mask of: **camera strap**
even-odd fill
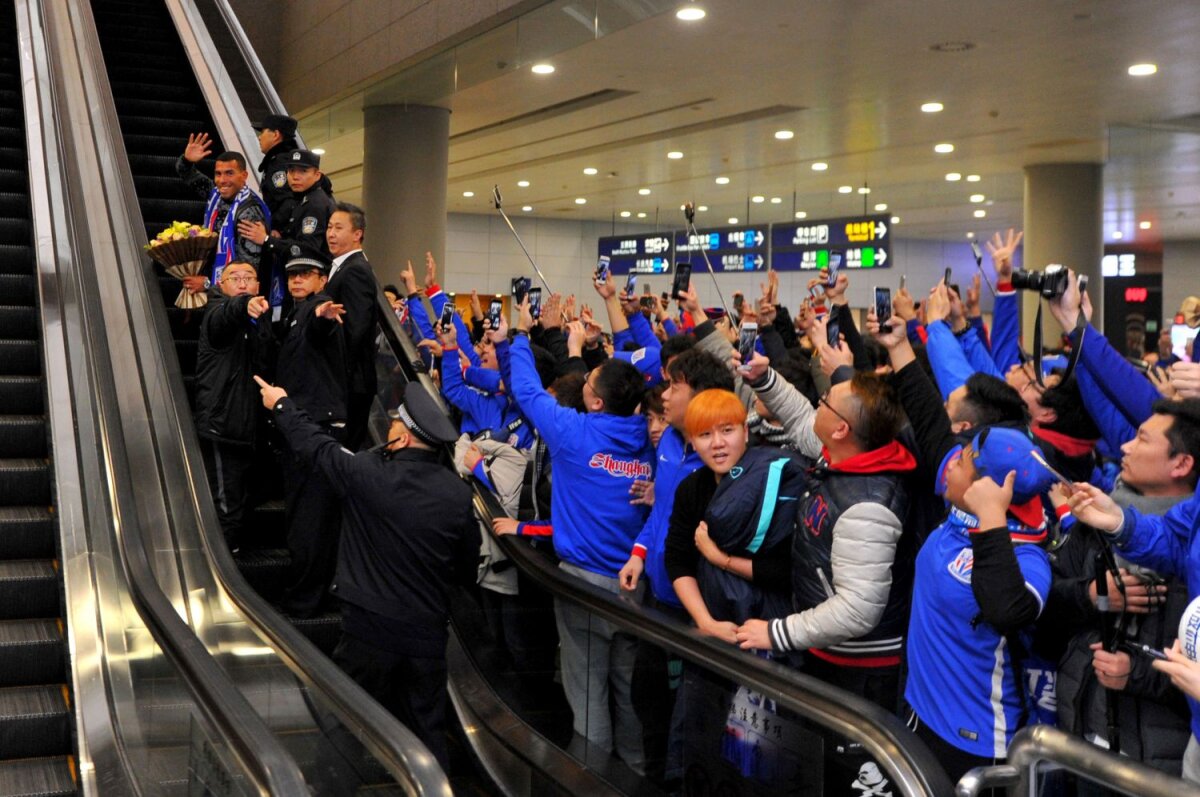
[[[1034,378],[1040,387],[1045,387],[1043,376],[1042,360],[1043,356],[1042,303],[1039,297],[1035,321],[1032,359],[1034,364]],[[1072,375],[1078,363],[1082,351],[1084,339],[1084,331],[1088,325],[1081,307],[1077,316],[1074,332],[1077,342],[1073,347],[1065,370],[1062,375],[1062,382],[1066,382]]]

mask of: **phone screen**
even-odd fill
[[[692,264],[689,262],[676,263],[676,271],[674,277],[672,293],[674,298],[679,299],[689,289],[692,270]]]
[[[528,295],[530,303],[530,313],[534,319],[540,318],[542,297],[542,289],[540,288],[532,288],[528,290]]]
[[[831,318],[828,323],[827,328],[827,338],[830,346],[836,348],[839,346],[840,338],[840,327],[839,323]]]
[[[631,272],[627,277],[624,292],[626,296],[632,298],[636,289],[638,275]]]
[[[843,260],[843,252],[836,250],[832,250],[829,254],[828,268],[826,280],[826,286],[831,288],[836,286],[838,274],[841,268]]]
[[[891,293],[890,288],[882,287],[875,287],[874,292],[875,300],[874,298],[876,316],[881,326],[882,331],[886,332],[890,331],[887,321],[891,318],[893,313]]]
[[[530,288],[530,279],[523,277],[513,277],[511,283],[511,293],[514,304],[518,305],[523,302],[526,294]]]
[[[595,278],[599,283],[603,284],[607,283],[610,270],[610,258],[607,256],[601,256],[598,261],[595,273]]]
[[[440,326],[444,329],[448,329],[453,322],[455,308],[453,303],[448,300],[443,309],[440,320]]]
[[[493,299],[489,306],[488,318],[489,318],[491,329],[495,330],[499,328],[501,316],[503,309],[503,302],[499,299]]]
[[[742,324],[740,330],[738,348],[741,360],[740,370],[744,371],[748,370],[749,362],[754,355],[758,331],[758,327],[757,323],[747,322]]]
[[[948,288],[951,284],[952,276],[952,269],[948,267],[945,269],[943,282]]]

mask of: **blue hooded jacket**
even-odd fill
[[[677,487],[686,477],[703,465],[701,458],[684,440],[683,436],[674,427],[668,427],[663,433],[656,450],[656,461],[654,477],[654,503],[647,520],[636,540],[635,549],[640,548],[645,560],[644,572],[654,596],[659,601],[682,608],[665,565],[666,540]]]

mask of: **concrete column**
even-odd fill
[[[1092,324],[1103,331],[1103,310],[1101,266],[1103,251],[1102,207],[1103,164],[1086,163],[1029,165],[1025,167],[1023,266],[1026,270],[1041,270],[1049,263],[1059,263],[1089,277],[1089,290],[1094,310]],[[1023,314],[1022,326],[1023,344],[1027,350],[1032,347],[1034,322],[1038,299],[1036,294],[1023,292],[1022,308]],[[1049,345],[1055,344],[1059,335],[1059,325],[1044,308],[1043,340]]]
[[[367,217],[366,251],[381,284],[396,283],[407,259],[412,260],[419,282],[423,273],[424,252],[432,252],[439,265],[444,265],[445,255],[448,170],[449,109],[407,105],[383,105],[364,108],[363,202]]]

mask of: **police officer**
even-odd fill
[[[324,261],[297,257],[287,263],[288,289],[294,304],[281,325],[277,369],[278,381],[332,437],[342,440],[346,418],[346,374],[343,356],[342,317],[344,309],[322,293],[327,280]],[[294,451],[287,450],[283,456],[287,540],[291,559],[289,582],[282,606],[284,612],[297,617],[311,617],[319,611],[332,580],[341,510],[328,482],[301,461]]]
[[[287,162],[291,152],[299,148],[295,136],[297,129],[297,121],[289,116],[272,114],[266,116],[260,124],[254,126],[258,139],[260,150],[264,156],[258,167],[260,178],[260,191],[272,215],[276,215],[284,203],[291,198],[292,193],[287,180]]]
[[[478,562],[480,534],[472,513],[471,490],[445,466],[438,448],[456,439],[458,433],[422,385],[410,383],[399,407],[392,411],[388,442],[378,449],[352,454],[317,424],[284,390],[257,378],[264,402],[294,453],[324,475],[344,504],[344,525],[338,558],[335,591],[342,602],[343,630],[333,660],[423,740],[445,770],[448,764],[445,737],[447,699],[445,651],[450,593],[454,583],[473,583]]]
[[[325,236],[328,221],[335,208],[330,184],[320,170],[320,156],[310,151],[297,149],[286,156],[287,180],[293,194],[273,219],[273,226],[278,235],[268,233],[267,226],[259,222],[242,222],[237,225],[239,232],[277,258],[284,260],[299,257],[318,259],[328,263],[330,255]]]

